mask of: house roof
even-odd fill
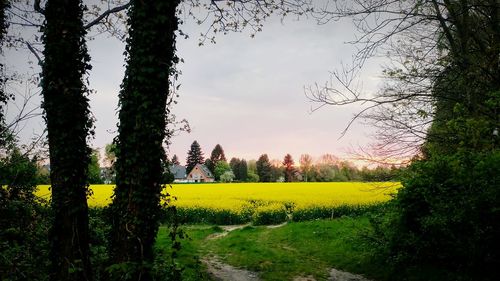
[[[208,178],[212,178],[214,177],[209,169],[203,164],[197,164],[193,169],[194,171],[197,166],[201,172]]]
[[[200,168],[204,172],[207,177],[213,177],[212,173],[211,172],[208,168],[208,167],[203,164],[198,164]]]
[[[171,165],[169,169],[170,169],[170,172],[174,175],[174,179],[184,179],[187,177],[186,172],[186,167],[179,165],[174,165],[176,164],[172,165]]]

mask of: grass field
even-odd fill
[[[360,211],[373,205],[390,199],[390,194],[394,194],[399,187],[400,183],[372,183],[350,182],[339,182],[335,183],[242,183],[220,184],[175,184],[164,190],[178,199],[174,201],[182,222],[192,223],[234,224],[250,222],[257,224],[274,224],[289,220],[301,221],[322,218],[331,218],[353,213]],[[92,194],[89,199],[89,207],[101,207],[110,204],[114,185],[91,185]],[[37,195],[46,198],[50,197],[49,186],[40,186]]]
[[[344,218],[332,220],[322,220],[306,222],[290,223],[280,228],[268,228],[264,226],[250,226],[234,231],[217,239],[206,239],[211,234],[221,232],[221,228],[210,226],[187,226],[186,231],[189,238],[182,241],[182,248],[179,253],[177,261],[184,267],[183,280],[189,281],[200,280],[210,280],[204,273],[203,265],[198,261],[203,257],[217,256],[223,262],[239,268],[243,268],[257,273],[262,280],[293,280],[297,277],[311,276],[318,280],[326,280],[329,269],[333,267],[339,269],[368,276],[377,280],[387,280],[387,271],[382,265],[382,261],[372,258],[372,247],[361,237],[370,231],[370,225],[367,217],[362,216],[355,218]],[[169,252],[169,240],[166,229],[161,229],[157,241],[157,247]]]

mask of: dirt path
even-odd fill
[[[221,262],[218,256],[211,255],[210,256],[206,256],[200,261],[207,266],[207,271],[215,280],[222,281],[259,281],[262,280],[258,277],[258,273],[238,268],[232,266]],[[329,273],[328,281],[372,281],[362,276],[342,271],[332,268]],[[210,235],[205,239],[209,240],[216,239],[226,236],[232,231],[240,229],[250,225],[249,223],[244,225],[239,225],[219,226],[225,231]],[[293,281],[317,281],[313,276],[298,276],[293,279]],[[270,225],[266,228],[277,228],[286,225],[286,222],[278,225]]]
[[[257,273],[246,270],[236,268],[230,265],[220,262],[217,257],[205,257],[201,262],[207,266],[207,271],[215,280],[224,281],[260,281],[261,279],[259,278]]]
[[[330,275],[328,279],[328,281],[371,281],[360,275],[358,275],[347,272],[342,271],[335,269],[332,268],[330,271]]]

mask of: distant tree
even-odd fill
[[[112,167],[116,161],[116,144],[114,143],[110,143],[105,146],[105,151],[104,162],[108,167]]]
[[[252,173],[257,174],[256,161],[255,159],[252,159],[247,162],[248,173],[249,172],[254,172]]]
[[[217,144],[214,148],[211,153],[210,160],[207,164],[209,164],[207,166],[212,173],[214,173],[215,169],[215,167],[219,161],[227,161],[225,156],[224,151],[220,144]]]
[[[239,164],[237,178],[237,180],[242,181],[247,181],[248,173],[247,163],[245,159],[242,159]]]
[[[102,184],[104,183],[102,178],[101,177],[101,171],[99,163],[99,151],[95,149],[92,152],[90,161],[88,169],[88,183],[91,184]]]
[[[229,163],[229,164],[235,176],[235,179],[238,180],[239,180],[238,175],[238,171],[241,160],[238,158],[232,157]]]
[[[309,175],[311,171],[312,167],[312,157],[308,154],[302,154],[300,158],[300,170],[301,170],[304,181],[307,182],[309,179]]]
[[[289,154],[287,154],[284,158],[283,163],[282,163],[284,167],[284,178],[285,182],[290,182],[294,181],[295,177],[295,174],[296,170],[294,166],[294,162],[292,156]]]
[[[216,181],[219,181],[222,174],[223,174],[228,171],[231,171],[231,167],[229,165],[226,161],[218,161],[216,165],[215,164],[214,174],[213,172]],[[233,176],[234,178],[234,173]]]
[[[317,164],[311,169],[310,176],[310,181],[323,182],[329,182],[334,181],[336,173],[335,169],[332,166],[324,164]]]
[[[233,157],[233,159],[232,157],[229,163],[230,166],[234,173],[240,161],[240,159],[238,158]]]
[[[262,154],[259,158],[256,163],[256,166],[257,174],[259,177],[260,182],[270,182],[272,178],[272,168],[267,154]]]
[[[231,182],[233,181],[235,177],[234,173],[230,170],[226,170],[220,177],[220,181],[226,183]]]
[[[331,154],[325,154],[320,157],[319,163],[329,165],[337,165],[339,161],[339,158]]]
[[[186,162],[186,173],[189,174],[194,167],[198,164],[204,164],[204,158],[203,153],[199,144],[196,140],[191,144],[191,147],[189,151],[188,150],[188,154]]]
[[[247,182],[259,182],[259,176],[255,173],[251,171],[249,171],[247,175]]]
[[[235,176],[235,180],[240,181],[246,181],[247,179],[248,171],[247,164],[246,160],[233,157],[229,163],[232,170]]]
[[[212,162],[210,158],[208,158],[204,161],[204,165],[213,173],[214,173],[214,170],[215,166],[213,162]]]
[[[180,165],[180,162],[176,154],[174,154],[171,160],[171,163],[174,165]]]

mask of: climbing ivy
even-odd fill
[[[87,170],[91,151],[87,144],[87,138],[92,130],[92,126],[87,95],[88,90],[84,82],[84,76],[90,68],[89,57],[84,37],[86,32],[83,26],[82,15],[84,7],[81,1],[65,0],[47,0],[45,10],[45,22],[42,28],[44,48],[44,60],[42,66],[42,78],[41,82],[43,99],[42,106],[47,127],[51,169],[52,199],[51,205],[54,215],[54,219],[49,236],[51,247],[50,257],[51,261],[51,280],[92,280],[89,256],[89,249],[88,208],[86,199],[87,193]]]
[[[9,98],[9,96],[4,90],[4,84],[6,79],[4,73],[4,66],[2,62],[0,62],[0,147],[5,146],[5,139],[7,135],[4,117],[4,106]],[[0,0],[0,55],[2,52],[2,46],[8,26],[6,19],[6,10],[10,7],[9,1],[5,0]]]
[[[167,159],[162,145],[166,135],[167,102],[169,95],[169,77],[175,73],[174,66],[178,59],[175,55],[175,32],[179,26],[175,13],[180,0],[170,1],[148,1],[132,0],[128,13],[129,36],[126,43],[127,68],[119,96],[120,110],[116,154],[116,187],[111,210],[113,214],[111,236],[110,253],[113,265],[108,268],[111,279],[130,280],[152,280],[151,268],[154,257],[153,246],[158,229],[161,212],[161,198],[163,163]]]

